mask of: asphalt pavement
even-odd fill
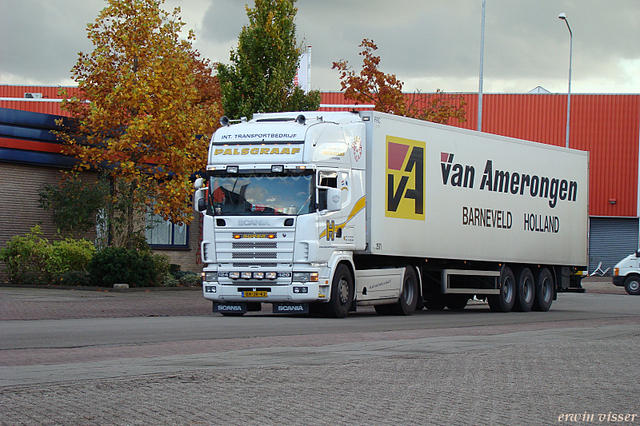
[[[210,314],[212,310],[211,302],[202,297],[201,288],[143,288],[118,291],[100,288],[80,288],[58,287],[0,286],[0,320],[22,320],[104,318],[158,316],[185,316]],[[613,286],[610,277],[594,277],[583,280],[583,286],[587,293],[610,294],[626,294],[624,288]],[[263,303],[263,310],[268,313],[271,309],[270,305]]]

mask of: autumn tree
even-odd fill
[[[415,118],[445,124],[452,118],[461,122],[466,121],[464,107],[466,103],[461,95],[448,95],[439,90],[434,94],[425,95],[418,92],[406,95],[402,90],[404,83],[393,74],[386,74],[379,69],[381,58],[373,54],[379,47],[371,40],[365,38],[359,46],[363,50],[359,53],[363,58],[363,66],[359,74],[344,60],[333,63],[332,69],[338,70],[340,74],[341,88],[344,92],[345,98],[360,104],[373,104],[376,111]]]
[[[270,112],[316,110],[320,103],[320,92],[314,91],[307,94],[299,87],[293,84],[303,45],[297,44],[295,18],[298,9],[294,7],[295,0],[255,0],[253,8],[246,7],[249,24],[244,26],[239,36],[237,49],[230,52],[230,65],[218,64],[217,69],[222,92],[225,115],[233,118],[250,117],[256,112]]]
[[[175,223],[184,223],[190,220],[189,198],[191,190],[190,175],[205,166],[209,138],[220,114],[220,95],[211,65],[193,49],[194,33],[190,31],[181,39],[182,22],[177,8],[170,14],[160,8],[164,0],[109,0],[93,24],[87,25],[88,37],[93,43],[94,49],[90,54],[80,53],[78,61],[72,70],[73,79],[78,83],[81,95],[65,100],[62,107],[73,115],[75,125],[58,133],[64,144],[64,152],[79,159],[76,170],[97,169],[108,175],[113,185],[114,208],[109,219],[114,244],[131,248],[135,234],[140,232],[135,220],[144,216],[148,209]]]

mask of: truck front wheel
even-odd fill
[[[335,318],[342,318],[346,317],[353,301],[353,295],[354,289],[353,278],[348,267],[341,263],[336,269],[332,283],[331,292],[331,299],[326,306],[326,312],[327,316]]]
[[[636,276],[630,276],[626,278],[624,282],[624,286],[626,291],[629,295],[640,295],[640,277]]]
[[[514,305],[516,296],[516,286],[514,274],[509,267],[505,266],[502,271],[500,277],[500,295],[491,295],[487,298],[490,309],[495,312],[507,312],[511,311]]]

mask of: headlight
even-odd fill
[[[229,278],[232,279],[239,279],[240,277],[240,273],[238,272],[229,272]]]
[[[318,280],[318,273],[316,272],[294,272],[293,275],[293,281],[296,282],[317,282]]]
[[[204,281],[209,282],[214,282],[218,281],[218,273],[216,272],[205,272],[204,279]]]

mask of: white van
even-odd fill
[[[615,265],[613,275],[613,284],[617,286],[624,286],[628,294],[633,295],[640,295],[640,250],[639,250],[623,259]]]

